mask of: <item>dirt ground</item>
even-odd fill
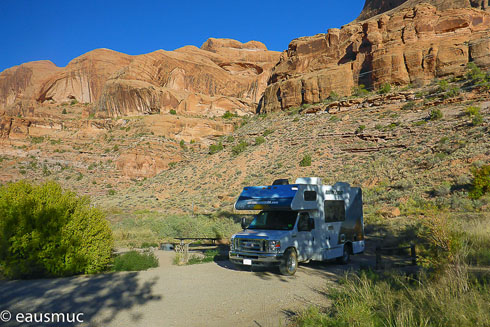
[[[335,263],[311,263],[300,266],[296,275],[292,277],[286,277],[273,270],[245,271],[236,270],[228,260],[188,266],[176,266],[172,264],[174,252],[155,251],[160,260],[160,267],[142,272],[128,272],[66,278],[23,281],[0,281],[0,311],[9,309],[14,317],[16,313],[54,312],[71,313],[83,313],[84,323],[79,326],[103,327],[124,326],[284,326],[292,314],[311,305],[327,306],[328,301],[324,294],[328,287],[335,286],[335,282],[349,269],[355,269],[368,260],[368,255],[354,256],[351,265],[342,266]],[[2,326],[17,326],[11,322]]]

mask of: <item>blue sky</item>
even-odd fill
[[[0,72],[12,66],[30,61],[47,59],[59,66],[64,66],[75,57],[97,48],[107,48],[133,55],[151,52],[159,49],[172,50],[187,45],[199,46],[210,37],[232,38],[244,42],[251,40],[262,41],[269,49],[280,51],[285,50],[292,39],[326,32],[328,28],[339,27],[352,21],[360,14],[365,0],[323,1],[258,0],[238,1],[199,1],[93,0],[0,0],[0,31],[1,35],[0,62]]]

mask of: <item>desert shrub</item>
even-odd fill
[[[331,91],[329,95],[328,99],[332,101],[337,101],[341,98],[335,91]]]
[[[342,281],[340,288],[331,288],[328,293],[333,305],[323,313],[317,308],[311,308],[296,317],[296,325],[301,326],[401,326],[486,326],[490,324],[490,298],[489,287],[482,281],[471,281],[465,270],[456,268],[445,272],[438,278],[432,279],[421,275],[418,280],[393,273],[378,274],[371,271],[363,272],[359,275],[351,273]]]
[[[473,175],[473,180],[470,192],[469,193],[470,197],[474,199],[478,199],[482,197],[486,193],[490,192],[490,165],[486,165],[479,168],[473,167],[471,171]]]
[[[241,141],[239,144],[232,147],[232,152],[234,156],[238,155],[243,152],[247,148],[248,144],[246,141]]]
[[[265,138],[263,136],[259,136],[257,137],[256,137],[255,141],[255,145],[257,146],[264,143],[265,142]]]
[[[404,110],[412,110],[416,108],[416,103],[414,101],[410,101],[408,102],[403,105],[401,109]]]
[[[299,164],[301,166],[299,167],[304,167],[311,166],[312,159],[310,154],[305,154]]]
[[[168,112],[172,115],[176,115],[177,114],[176,110],[172,109]]]
[[[352,93],[353,96],[365,96],[369,94],[369,92],[365,87],[365,85],[361,84],[358,86],[353,88]]]
[[[222,142],[217,143],[219,144],[213,144],[209,146],[209,154],[211,154],[211,155],[219,152],[223,150],[223,147]]]
[[[480,107],[472,106],[471,106],[467,108],[466,107],[465,114],[471,119],[473,127],[474,126],[481,125],[483,122],[483,117],[480,112]]]
[[[230,118],[238,117],[238,115],[230,112],[228,111],[226,111],[222,116],[223,119],[232,119]]]
[[[62,114],[67,114],[67,111],[65,107],[62,111]]]
[[[74,105],[78,104],[78,101],[76,99],[72,99],[74,100],[71,100],[70,105]]]
[[[355,132],[357,134],[359,134],[363,132],[366,128],[366,126],[364,125],[359,125]]]
[[[215,257],[219,256],[219,251],[217,250],[209,250],[204,252],[204,256],[203,258],[196,256],[191,256],[188,261],[187,263],[188,265],[205,263],[214,261],[215,259]]]
[[[110,262],[113,243],[112,234],[104,215],[100,210],[91,207],[88,198],[76,196],[73,192],[65,191],[56,183],[50,182],[40,185],[32,185],[24,181],[0,186],[0,265],[5,275],[10,278],[22,278],[64,276],[82,273],[94,273],[104,271]]]
[[[226,139],[227,142],[230,143],[234,142],[235,141],[235,137],[233,135],[229,135]]]
[[[185,152],[187,149],[187,147],[184,140],[181,140],[179,143],[180,148],[182,148]]]
[[[429,114],[429,120],[434,121],[434,120],[438,120],[442,118],[443,118],[443,114],[442,114],[441,110],[436,108],[437,109],[432,109]]]
[[[469,81],[471,85],[478,87],[480,87],[486,89],[490,89],[490,73],[486,73],[481,70],[474,62],[470,62],[467,66],[467,70],[466,77]]]
[[[384,83],[380,88],[378,91],[379,94],[386,94],[390,92],[391,92],[392,88],[390,84],[388,83]]]
[[[107,192],[108,195],[112,196],[116,194],[116,191],[113,189],[109,189]]]
[[[35,144],[39,144],[44,142],[44,138],[43,136],[35,137],[36,136],[32,136],[30,137],[31,143]]]
[[[274,134],[274,130],[270,129],[266,129],[263,133],[263,136],[266,137],[272,134],[273,132]]]
[[[132,251],[116,256],[114,260],[114,271],[139,271],[146,270],[150,268],[154,268],[159,266],[158,260],[153,253],[140,253],[136,251]]]

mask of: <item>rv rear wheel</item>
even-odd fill
[[[349,263],[350,259],[351,249],[349,244],[344,244],[343,250],[343,254],[342,257],[337,258],[338,262],[342,264],[346,264]]]
[[[293,249],[287,249],[285,253],[284,254],[283,259],[279,267],[281,274],[290,276],[294,275],[297,269],[298,263],[297,255],[295,250]]]

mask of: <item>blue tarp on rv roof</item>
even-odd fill
[[[266,209],[271,210],[291,210],[291,204],[298,190],[298,185],[292,184],[287,185],[257,186],[244,188],[240,196],[235,204],[235,209],[240,210],[262,210]]]

